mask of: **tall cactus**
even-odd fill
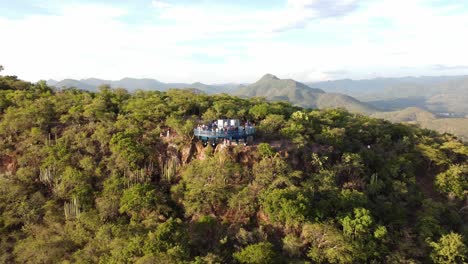
[[[162,172],[163,180],[164,178],[167,182],[171,182],[174,178],[176,175],[179,164],[179,161],[176,156],[175,158],[174,156],[169,159],[163,164]]]
[[[50,167],[49,165],[49,167],[42,169],[41,167],[39,175],[39,180],[43,183],[48,185],[52,185],[53,184],[56,172],[55,167]]]
[[[124,177],[128,179],[128,185],[131,186],[138,183],[143,183],[151,181],[151,178],[154,174],[154,164],[152,161],[148,163],[142,168],[139,168],[135,170],[132,170],[128,169],[124,170]]]
[[[64,208],[64,212],[66,220],[71,220],[76,218],[81,214],[79,202],[77,198],[73,198],[70,203],[66,202],[65,201]]]
[[[56,170],[55,166],[48,166],[45,168],[40,168],[39,175],[39,181],[43,183],[48,185],[52,185],[56,179]],[[52,140],[50,132],[47,137],[45,139],[45,145],[48,147],[54,145],[57,140],[57,136],[55,133],[55,140]]]

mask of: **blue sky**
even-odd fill
[[[241,0],[234,1],[218,0],[145,0],[130,1],[52,0],[0,0],[0,62],[5,68],[5,74],[14,74],[28,80],[97,77],[107,79],[119,79],[125,77],[137,77],[153,78],[166,82],[192,82],[199,81],[207,83],[240,82],[253,82],[267,72],[285,78],[292,78],[302,81],[314,81],[347,78],[357,79],[383,77],[468,74],[468,1],[416,0]]]

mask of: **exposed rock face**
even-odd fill
[[[0,174],[3,173],[12,174],[13,176],[16,172],[17,168],[17,163],[16,158],[5,155],[1,156],[0,157]]]
[[[196,144],[194,143],[192,143],[188,146],[184,146],[184,147],[181,151],[181,155],[182,159],[181,161],[183,165],[184,165],[190,162],[194,155],[197,150]]]

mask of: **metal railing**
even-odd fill
[[[194,130],[194,134],[195,136],[204,137],[241,137],[253,135],[255,134],[255,128],[253,127],[246,127],[245,130],[240,128],[236,130],[222,130],[222,129],[217,131],[207,130],[203,130],[200,128],[195,128]]]

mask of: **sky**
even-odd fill
[[[282,78],[291,78],[306,82],[349,78],[354,79],[407,76],[468,74],[468,1],[436,0],[174,0],[0,0],[0,63],[5,69],[1,74],[11,74],[30,81],[43,79],[88,78],[93,77],[112,80],[117,80],[125,77],[152,78],[165,82],[241,83],[254,82],[267,72]]]

